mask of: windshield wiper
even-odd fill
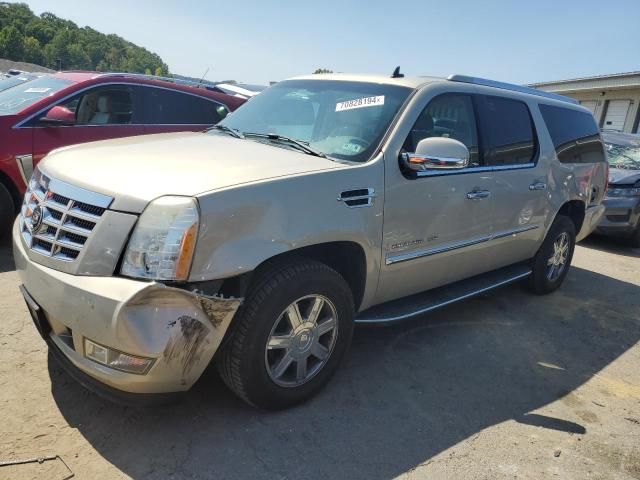
[[[288,137],[276,134],[267,134],[246,132],[244,135],[246,137],[252,137],[263,138],[269,140],[279,141],[285,143],[287,143],[296,147],[302,151],[308,154],[323,158],[328,158],[324,153],[313,148],[308,145],[308,143]]]
[[[215,129],[228,133],[237,138],[243,139],[246,137],[243,133],[236,129],[234,129],[225,125],[218,124],[209,128],[207,131],[214,129]]]

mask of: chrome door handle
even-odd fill
[[[471,200],[488,198],[490,195],[490,191],[486,190],[475,190],[471,192],[468,192],[466,195],[467,199],[471,199]]]
[[[542,182],[536,182],[534,183],[529,185],[529,190],[533,191],[540,190],[546,190],[547,186],[546,183]]]

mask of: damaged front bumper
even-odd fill
[[[144,395],[186,391],[195,383],[212,359],[241,303],[241,299],[213,297],[160,284],[117,277],[94,277],[70,275],[35,263],[28,258],[18,234],[14,229],[14,257],[17,269],[27,294],[41,310],[47,324],[45,339],[52,348],[53,353],[63,360],[63,365],[78,370],[74,377],[90,388],[92,384],[123,393],[125,398],[137,394]],[[132,373],[99,363],[85,356],[85,339],[123,354],[150,360],[151,366],[143,373]],[[101,388],[92,388],[101,394]]]

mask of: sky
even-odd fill
[[[362,73],[390,73],[399,64],[405,74],[445,76],[454,72],[521,84],[534,82],[640,70],[640,0],[511,0],[370,0],[366,1],[332,0],[242,0],[238,1],[170,0],[26,0],[36,15],[48,10],[81,26],[89,26],[104,33],[114,33],[161,56],[172,73],[200,77],[209,69],[205,78],[215,81],[230,79],[263,84],[313,72],[317,68],[328,68],[337,72]]]

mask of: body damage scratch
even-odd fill
[[[205,339],[209,332],[209,328],[205,325],[196,319],[185,315],[178,318],[180,329],[180,333],[172,335],[164,351],[164,359],[168,362],[176,361],[182,364],[182,369],[183,379],[189,372],[192,366],[200,360],[199,348]]]
[[[211,329],[199,320],[188,315],[183,315],[168,324],[170,328],[179,324],[180,332],[174,332],[168,342],[163,354],[164,359],[169,363],[176,362],[182,365],[182,382],[185,382],[192,367],[200,362],[203,343],[210,344],[208,337]],[[210,321],[214,330],[221,330],[215,335],[218,339],[218,344],[236,312],[242,303],[242,299],[230,298],[226,299],[221,296],[206,296],[195,292],[191,292],[197,299],[202,310]]]

